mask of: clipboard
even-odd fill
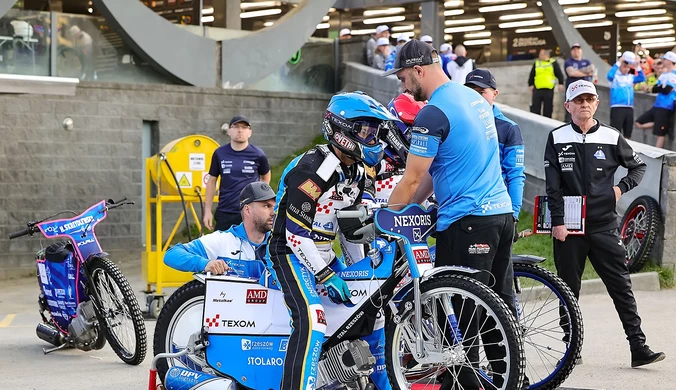
[[[569,234],[574,235],[584,235],[586,224],[586,196],[564,196],[564,224],[568,230]],[[548,196],[535,196],[534,212],[533,234],[551,234],[552,229],[551,222],[551,215],[548,206]]]

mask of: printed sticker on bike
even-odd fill
[[[431,259],[429,250],[426,248],[422,248],[418,249],[415,249],[412,251],[414,255],[415,259],[418,264],[425,264],[430,263],[431,265]]]
[[[378,210],[375,217],[376,224],[381,231],[386,231],[397,236],[406,237],[412,243],[419,243],[426,242],[427,237],[432,233],[437,219],[436,208],[432,208],[427,210],[418,205],[411,205],[400,211],[394,211],[387,209]]]

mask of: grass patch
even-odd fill
[[[288,156],[278,164],[272,167],[271,168],[271,179],[270,183],[273,189],[277,191],[280,178],[283,172],[286,167],[293,159],[312,148],[318,144],[325,144],[326,141],[323,135],[319,135],[314,138],[310,144],[293,152],[292,154]]]
[[[644,266],[641,272],[657,272],[659,276],[660,288],[663,289],[670,289],[675,287],[674,275],[674,271],[673,267],[666,267],[660,266],[650,262]]]

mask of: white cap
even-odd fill
[[[399,34],[397,38],[397,42],[408,42],[410,40],[406,34],[402,33],[400,34]]]
[[[351,35],[351,30],[347,28],[344,28],[340,30],[339,35],[341,37],[347,35]]]
[[[665,59],[670,61],[675,64],[676,64],[676,53],[675,53],[671,51],[667,51],[662,57],[662,59]]]
[[[430,43],[434,42],[433,41],[432,37],[429,35],[423,35],[420,40],[423,42]]]
[[[390,44],[390,42],[388,38],[382,37],[377,39],[377,46],[388,45]]]
[[[622,55],[621,59],[626,62],[630,64],[635,64],[636,62],[636,57],[634,53],[630,51],[625,51]]]
[[[440,52],[442,53],[453,50],[452,49],[452,46],[450,44],[446,43],[445,43],[440,46]]]
[[[389,30],[389,27],[386,25],[381,25],[376,27],[376,34],[380,34],[381,33]]]
[[[570,84],[566,92],[566,101],[570,101],[583,94],[591,94],[595,96],[599,96],[593,83],[585,80],[579,80]]]

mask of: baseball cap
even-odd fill
[[[429,35],[423,35],[420,40],[423,42],[428,43],[432,43],[433,41],[432,37]]]
[[[576,48],[581,48],[581,47],[580,43],[576,43],[578,42],[574,43],[571,47],[571,49]]]
[[[397,38],[397,42],[408,42],[410,40],[406,34],[402,33],[400,34],[399,34]]]
[[[241,123],[239,122],[245,123],[250,126],[250,123],[247,117],[241,115],[237,115],[232,118],[229,124],[229,126],[231,126],[237,123]]]
[[[566,92],[566,101],[570,101],[583,94],[591,94],[595,96],[599,96],[593,83],[585,80],[579,80],[570,84]]]
[[[381,33],[389,30],[389,27],[386,25],[381,25],[376,27],[376,34],[380,34]]]
[[[275,192],[272,189],[267,183],[258,181],[260,182],[253,182],[246,185],[240,194],[239,201],[239,206],[240,210],[246,205],[253,202],[264,201],[275,198],[276,196]]]
[[[412,39],[398,49],[394,61],[394,68],[384,73],[383,76],[388,76],[396,73],[402,69],[417,66],[421,66],[430,65],[434,63],[439,63],[439,57],[433,57],[433,53],[438,53],[433,47],[428,44],[416,39]]]
[[[497,83],[495,77],[491,73],[491,72],[485,69],[475,69],[466,76],[466,80],[465,85],[474,85],[478,86],[482,88],[488,88],[497,89]]]
[[[344,28],[340,30],[339,35],[341,37],[347,35],[351,35],[351,30],[347,28]]]
[[[675,64],[676,64],[676,53],[672,52],[673,51],[669,51],[667,52],[660,58],[668,60]]]
[[[390,42],[388,38],[382,37],[377,39],[377,46],[388,45],[390,44]]]
[[[452,46],[450,44],[446,43],[445,43],[440,46],[440,52],[444,52],[452,50]]]
[[[625,51],[622,55],[621,59],[626,62],[630,64],[635,64],[636,62],[636,56],[633,52],[629,51]]]

